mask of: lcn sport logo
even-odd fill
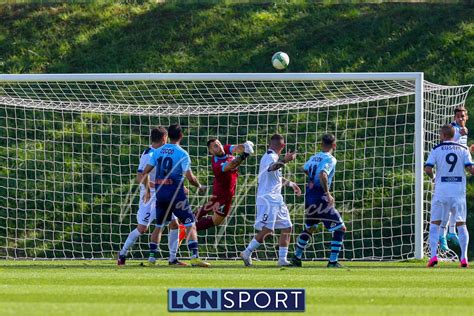
[[[256,311],[305,312],[305,289],[168,289],[168,311],[172,312],[185,311],[189,312],[194,311],[198,312],[211,311]]]

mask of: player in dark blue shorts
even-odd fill
[[[171,221],[172,214],[174,214],[185,227],[188,238],[188,247],[191,254],[191,264],[194,266],[209,267],[209,264],[201,260],[198,255],[198,245],[197,234],[194,215],[188,202],[184,186],[184,179],[187,178],[191,185],[196,186],[201,192],[204,189],[193,174],[191,170],[191,161],[189,155],[179,144],[183,137],[182,129],[177,123],[168,127],[168,136],[170,143],[156,149],[152,153],[147,166],[143,172],[146,176],[153,168],[156,168],[155,184],[156,200],[156,226],[159,230],[158,244],[161,238],[161,228],[166,225]]]
[[[335,172],[335,168],[337,161],[332,153],[336,146],[334,135],[328,134],[322,136],[321,151],[312,157],[305,163],[304,168],[305,172],[308,176],[308,182],[305,195],[305,229],[299,236],[297,240],[296,250],[291,262],[295,266],[302,266],[301,259],[305,248],[308,244],[311,237],[315,230],[317,225],[321,222],[333,235],[331,243],[331,249],[328,267],[342,267],[338,262],[338,258],[342,245],[344,235],[346,228],[342,219],[339,213],[334,206],[334,199],[329,190]]]

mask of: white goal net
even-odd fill
[[[336,135],[337,147],[335,154],[338,163],[332,188],[335,194],[337,209],[341,212],[348,229],[340,257],[349,260],[401,260],[415,257],[417,239],[423,241],[422,223],[417,223],[417,190],[424,182],[416,177],[424,157],[416,160],[416,147],[421,146],[425,154],[437,141],[439,127],[452,119],[454,107],[464,103],[470,86],[438,86],[425,81],[417,95],[414,76],[399,74],[219,74],[96,74],[88,75],[0,75],[0,258],[113,258],[136,223],[138,188],[134,182],[140,155],[149,144],[149,132],[154,126],[180,123],[186,133],[182,145],[191,155],[193,170],[202,183],[211,185],[213,178],[205,142],[215,136],[223,143],[237,144],[251,139],[256,145],[256,155],[248,158],[240,168],[240,176],[231,214],[221,227],[199,232],[201,256],[209,258],[235,258],[254,235],[256,181],[259,160],[266,150],[269,137],[277,131],[286,138],[287,148],[298,150],[297,160],[283,168],[284,176],[304,187],[306,180],[301,168],[305,161],[317,151],[321,135],[329,132]],[[295,227],[291,244],[302,229],[304,220],[304,197],[296,197],[291,190],[283,191]],[[329,234],[322,228],[314,237],[305,254],[305,259],[322,259],[328,256]],[[278,253],[275,236],[256,252],[259,259],[274,259]],[[144,258],[148,247],[148,238],[145,234],[130,252],[132,258]],[[424,208],[425,230],[430,197],[429,186],[425,182],[425,191],[418,198]],[[207,200],[191,189],[190,202],[195,210]],[[425,134],[416,135],[416,124],[423,113]],[[168,257],[165,233],[161,248],[161,256]],[[425,101],[417,114],[417,99]],[[189,256],[183,245],[180,256]]]

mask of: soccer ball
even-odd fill
[[[276,52],[272,57],[272,63],[273,67],[279,70],[285,69],[289,64],[290,60],[288,55],[284,52]]]

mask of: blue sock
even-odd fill
[[[295,256],[300,259],[301,259],[305,248],[309,242],[309,241],[311,237],[311,233],[310,233],[306,230],[304,230],[298,237],[297,241],[296,246]]]
[[[198,256],[198,242],[196,241],[190,240],[188,243],[188,248],[193,258],[197,258]]]
[[[339,253],[342,247],[342,243],[344,236],[344,231],[341,231],[337,230],[339,231],[334,231],[333,236],[333,238],[331,242],[331,251],[329,261],[332,262],[337,262],[338,260]]]
[[[157,250],[158,246],[156,243],[151,242],[149,245],[149,257],[156,257]]]

